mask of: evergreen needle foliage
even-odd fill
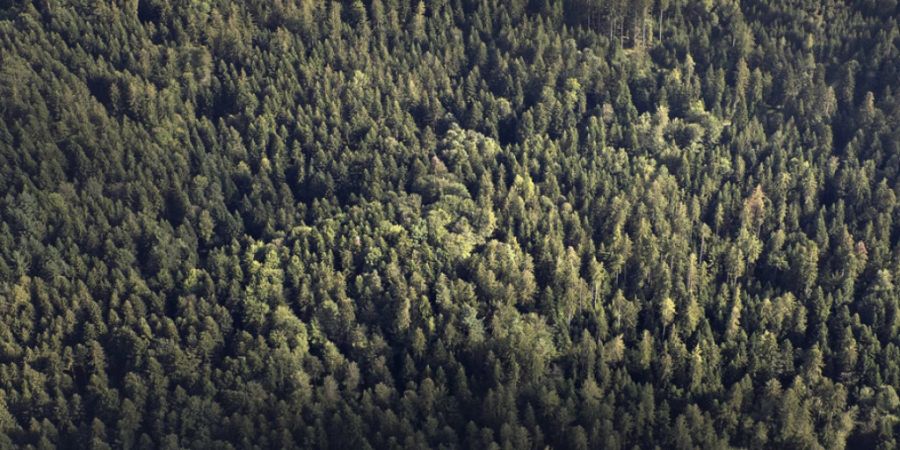
[[[491,449],[896,448],[900,426],[900,122],[900,8],[896,0],[434,0],[116,1],[0,0],[0,448],[180,448]]]

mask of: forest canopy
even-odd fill
[[[233,1],[129,0],[89,2],[0,0],[0,448],[355,448],[587,449],[592,448],[897,448],[900,423],[900,101],[900,9],[897,0],[471,0]]]

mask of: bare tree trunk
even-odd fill
[[[641,25],[640,33],[641,41],[641,46],[643,49],[646,45],[645,46],[646,28],[646,22],[644,18],[642,18]]]
[[[647,48],[647,16],[646,11],[645,9],[642,19],[642,47]]]
[[[610,14],[608,20],[609,36],[610,44],[612,44],[615,24],[615,22],[614,18],[612,14]]]
[[[659,17],[659,39],[660,45],[662,42],[662,23],[663,13],[662,8],[660,8]]]

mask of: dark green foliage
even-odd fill
[[[0,447],[43,448],[896,448],[900,426],[900,100],[900,9],[896,1],[498,1],[129,1],[78,5],[42,0],[0,6]]]

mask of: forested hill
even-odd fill
[[[2,1],[0,5],[0,448],[465,448],[480,449],[609,448],[896,448],[900,434],[900,46],[898,0],[613,0],[261,1]]]

